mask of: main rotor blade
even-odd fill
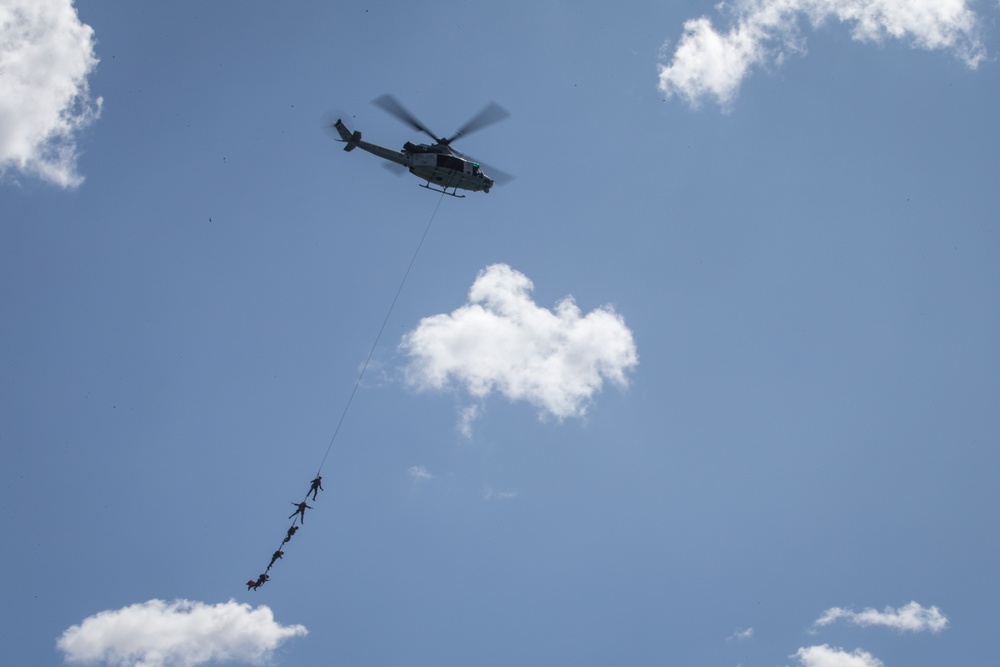
[[[395,98],[387,93],[373,100],[373,103],[415,129],[428,135],[438,143],[443,143],[436,135],[425,126]]]
[[[504,185],[512,181],[516,178],[515,176],[500,170],[490,165],[479,164],[483,167],[486,174],[488,176],[498,185]]]
[[[442,143],[449,144],[456,139],[476,131],[499,121],[510,115],[508,111],[494,102],[490,102],[487,106],[463,126],[450,138],[446,140]]]
[[[401,176],[407,172],[407,168],[400,164],[392,162],[380,162],[383,168],[397,176]]]
[[[479,165],[492,180],[498,185],[502,185],[508,183],[517,177],[505,172],[489,164],[484,163],[474,157],[467,154],[461,153],[454,149],[450,149],[458,156],[471,161]]]

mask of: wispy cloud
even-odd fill
[[[519,494],[515,491],[496,492],[491,486],[487,485],[484,489],[483,499],[487,501],[496,500],[508,500],[516,498]]]
[[[283,626],[275,622],[271,610],[265,606],[253,607],[233,601],[213,605],[187,600],[165,601],[152,600],[120,609],[101,612],[66,630],[56,643],[68,662],[129,667],[193,667],[211,662],[237,662],[257,664],[267,661],[275,649],[290,638],[307,634],[306,627],[299,625]]]
[[[418,482],[428,480],[434,477],[423,465],[416,465],[408,468],[408,474],[414,482]]]
[[[861,626],[883,626],[893,628],[902,632],[920,632],[929,631],[935,634],[947,628],[949,621],[936,606],[926,608],[914,601],[897,609],[887,606],[883,612],[870,608],[857,612],[849,609],[834,607],[827,610],[814,623],[814,627],[822,627],[843,619],[850,623]]]
[[[824,644],[822,645],[799,648],[797,652],[790,657],[798,658],[802,667],[883,667],[883,662],[866,651],[859,649],[849,652]]]
[[[747,629],[737,628],[734,633],[727,638],[727,641],[742,640],[751,638],[753,635],[753,628],[751,627],[745,628]]]
[[[476,404],[472,404],[460,409],[458,429],[465,437],[469,438],[472,434],[472,424],[481,412],[480,405]]]
[[[76,134],[100,116],[102,98],[91,99],[87,78],[98,63],[94,50],[93,29],[80,21],[71,0],[7,0],[0,5],[0,175],[5,175],[11,170],[38,177],[63,187],[75,187],[84,180],[77,172]]]
[[[916,48],[951,51],[973,69],[986,57],[985,48],[979,37],[977,17],[964,0],[735,0],[717,5],[732,18],[727,32],[716,31],[710,18],[704,16],[686,21],[683,34],[669,63],[659,67],[659,87],[668,97],[678,95],[696,109],[705,98],[715,99],[724,109],[729,107],[736,96],[742,82],[754,68],[779,66],[790,54],[805,53],[806,45],[801,33],[803,22],[815,29],[830,19],[849,24],[854,40],[879,43],[886,38],[906,39]]]
[[[606,306],[583,315],[571,296],[558,302],[553,312],[534,303],[530,295],[534,285],[525,275],[501,263],[482,270],[469,291],[469,303],[448,314],[440,314],[422,319],[415,330],[405,335],[400,346],[412,358],[406,370],[407,383],[421,390],[444,390],[457,385],[481,401],[495,391],[513,401],[526,400],[540,409],[541,416],[550,415],[558,419],[584,415],[594,395],[601,390],[605,379],[621,387],[627,384],[626,373],[637,365],[638,359],[632,333],[612,307]],[[467,409],[463,414],[460,429],[467,433],[477,412]]]

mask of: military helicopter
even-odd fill
[[[480,163],[460,153],[450,146],[453,141],[501,120],[509,115],[507,111],[495,103],[490,103],[449,138],[439,138],[409,112],[392,95],[385,94],[376,99],[373,103],[413,128],[427,135],[434,140],[435,144],[416,144],[406,141],[401,152],[362,140],[360,131],[351,132],[340,118],[331,126],[340,136],[339,141],[345,143],[344,151],[351,151],[358,148],[389,161],[401,173],[404,169],[427,182],[420,187],[463,199],[458,190],[480,191],[488,193],[495,183],[511,180],[510,176],[492,168],[493,179],[482,170]]]

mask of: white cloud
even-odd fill
[[[717,6],[733,15],[733,24],[727,33],[717,31],[707,16],[685,21],[683,35],[668,65],[659,65],[659,88],[669,97],[677,94],[695,108],[706,98],[713,98],[725,109],[733,102],[744,79],[755,66],[779,66],[789,53],[805,52],[805,42],[800,33],[800,24],[804,19],[814,28],[831,19],[851,25],[853,39],[864,42],[880,42],[887,37],[908,40],[915,47],[929,50],[942,49],[951,51],[974,70],[985,57],[985,48],[978,36],[977,17],[964,0],[736,0]]]
[[[525,400],[538,407],[542,414],[561,418],[584,415],[593,396],[601,390],[605,379],[619,386],[627,385],[626,373],[639,363],[633,338],[622,317],[608,305],[583,315],[571,296],[559,301],[553,312],[537,305],[531,299],[532,282],[524,275],[506,265],[497,263],[482,270],[469,291],[469,303],[450,313],[423,318],[415,330],[405,335],[400,345],[412,358],[406,370],[407,383],[417,388],[441,390],[457,385],[481,401],[495,390],[511,400]],[[467,433],[478,410],[465,409],[460,429]]]
[[[825,644],[820,646],[802,647],[792,656],[798,658],[802,667],[883,667],[882,661],[876,658],[869,653],[859,648],[850,653],[838,648],[833,648]]]
[[[210,662],[234,661],[257,664],[267,660],[275,649],[287,639],[308,634],[302,625],[283,626],[275,622],[271,610],[264,605],[256,608],[233,601],[213,605],[187,600],[172,601],[151,600],[120,609],[101,612],[66,630],[57,641],[57,646],[71,663],[103,664],[125,667],[192,667]]]
[[[465,437],[470,438],[472,433],[472,424],[479,415],[481,410],[479,404],[471,404],[460,410],[460,415],[458,429]]]
[[[737,628],[732,635],[727,638],[727,641],[739,640],[748,639],[753,636],[753,627],[749,627],[745,629]]]
[[[87,78],[97,64],[92,27],[81,23],[71,0],[5,0],[0,6],[0,176],[11,169],[42,178],[63,187],[75,187],[83,181],[76,168],[77,157],[76,134],[100,115],[102,99],[93,100],[90,96]]]
[[[858,612],[838,607],[833,607],[825,611],[821,617],[814,622],[814,626],[826,626],[840,619],[844,619],[853,624],[863,626],[883,626],[893,628],[903,632],[918,632],[929,631],[935,633],[942,631],[948,626],[949,621],[936,606],[925,608],[916,602],[912,601],[898,610],[888,606],[881,612],[871,608]]]
[[[488,484],[484,489],[483,499],[487,501],[496,500],[508,500],[516,498],[519,493],[515,491],[497,492],[490,486]]]
[[[432,479],[434,476],[422,465],[416,465],[408,468],[408,473],[413,481],[416,482]]]

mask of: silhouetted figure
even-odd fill
[[[323,490],[321,482],[322,478],[319,474],[315,479],[311,481],[311,485],[309,491],[307,491],[307,497],[309,493],[313,493],[313,500],[316,501],[317,492]]]
[[[254,590],[255,590],[269,580],[269,575],[263,572],[258,578],[255,583]]]
[[[291,519],[297,515],[299,515],[301,524],[304,524],[304,514],[306,509],[312,509],[312,507],[307,505],[305,501],[299,503],[291,502],[291,504],[295,505],[297,510],[287,518]]]
[[[280,550],[276,550],[272,555],[271,561],[267,567],[268,572],[277,560],[283,558],[284,552]]]
[[[252,590],[256,590],[256,589],[259,585],[257,581],[252,579],[247,582],[248,591],[252,589]]]
[[[291,538],[299,528],[293,524],[288,530],[286,536],[283,540],[282,544],[289,542]]]

